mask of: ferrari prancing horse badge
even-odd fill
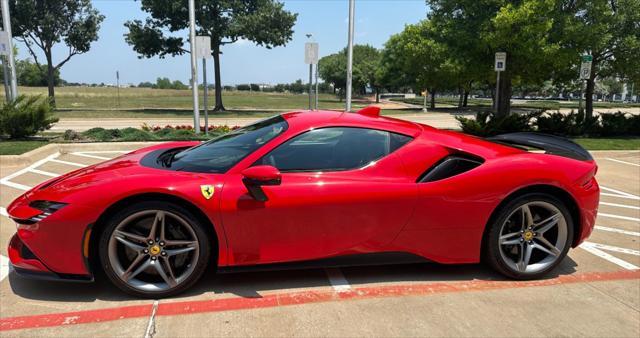
[[[202,195],[208,200],[209,199],[213,196],[214,192],[214,186],[212,185],[202,185],[200,186]]]

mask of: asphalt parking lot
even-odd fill
[[[597,176],[602,188],[600,211],[596,229],[587,242],[572,251],[553,275],[541,281],[519,282],[505,280],[482,265],[448,266],[425,264],[216,275],[212,271],[188,293],[172,299],[158,301],[132,299],[102,280],[92,284],[72,284],[24,280],[8,269],[6,246],[16,227],[6,216],[6,208],[13,199],[34,185],[57,175],[116,156],[127,150],[120,146],[106,145],[99,151],[55,152],[28,166],[2,167],[0,176],[0,336],[117,336],[140,337],[201,336],[469,336],[640,336],[640,151],[593,152],[600,168]]]

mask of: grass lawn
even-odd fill
[[[0,140],[0,155],[19,155],[48,144],[48,141],[18,141]]]
[[[192,105],[192,90],[153,89],[149,88],[120,88],[120,100],[118,105],[118,94],[117,88],[105,87],[56,87],[55,92],[57,109],[120,109],[124,110],[131,109],[190,109]],[[281,109],[285,110],[292,109],[305,109],[308,105],[308,95],[304,94],[274,93],[237,91],[223,91],[223,103],[228,110],[240,109]],[[339,109],[344,107],[344,103],[339,101],[333,94],[319,94],[319,106],[323,109]],[[19,93],[29,95],[47,95],[47,87],[19,87]],[[215,102],[214,90],[210,90],[209,95],[209,104],[213,106]],[[200,91],[200,105],[203,106],[203,91]]]
[[[640,150],[640,138],[575,138],[574,141],[589,150]]]

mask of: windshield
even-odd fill
[[[278,115],[255,123],[213,139],[195,147],[173,154],[170,159],[162,159],[162,163],[164,167],[168,167],[174,170],[185,171],[215,173],[223,173],[227,171],[245,157],[250,154],[287,129],[288,125],[284,118]]]

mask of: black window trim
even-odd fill
[[[372,162],[376,162],[393,154],[415,140],[415,137],[404,133],[392,131],[384,129],[344,125],[331,125],[308,129],[300,132],[283,141],[275,147],[263,155],[250,165],[249,168],[260,164],[257,163],[280,147],[294,138],[312,131],[333,128],[342,128],[361,129],[379,131],[408,137],[410,140],[393,151],[362,166],[354,168],[342,169],[302,169],[280,170],[281,173],[316,173],[339,172],[354,171],[361,170],[371,165]]]

